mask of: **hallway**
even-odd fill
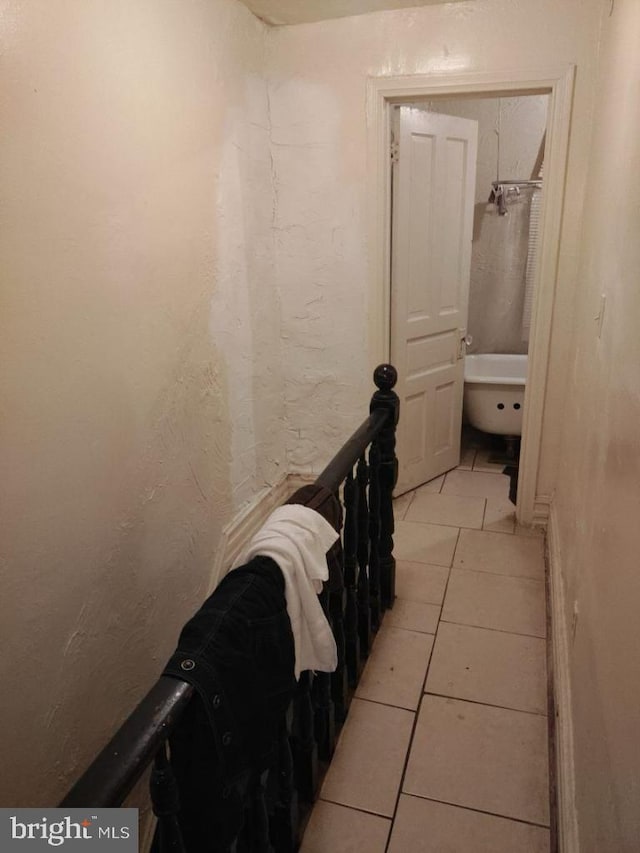
[[[543,541],[540,532],[520,528],[508,499],[509,480],[482,450],[469,449],[458,468],[395,501],[397,578],[395,606],[385,616],[304,837],[301,853],[443,853],[549,853],[549,821],[545,599]]]

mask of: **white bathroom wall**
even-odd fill
[[[537,159],[541,141],[547,124],[548,94],[493,98],[477,97],[432,99],[424,103],[416,102],[413,106],[435,112],[472,119],[478,122],[478,149],[476,175],[476,204],[484,206],[488,200],[492,182],[498,178],[498,130],[500,135],[500,148],[499,177],[503,179],[529,179]]]
[[[431,111],[472,119],[478,122],[478,149],[476,179],[476,200],[470,280],[469,309],[467,329],[473,339],[467,351],[471,353],[487,352],[524,353],[528,352],[528,341],[523,333],[522,320],[524,301],[530,201],[532,190],[523,188],[520,197],[509,203],[507,216],[498,216],[496,205],[487,204],[492,183],[496,178],[529,180],[532,176],[547,124],[548,95],[532,95],[519,97],[439,99],[428,102],[423,106]]]
[[[369,76],[454,73],[511,69],[525,71],[574,63],[577,71],[552,342],[538,493],[549,493],[554,485],[566,384],[566,364],[572,319],[571,308],[576,278],[576,249],[579,232],[591,116],[601,0],[487,0],[394,11],[270,30],[268,60],[277,194],[278,272],[283,308],[283,333],[289,462],[294,469],[319,468],[329,457],[336,440],[345,436],[359,418],[370,391],[370,371],[382,355],[375,350],[372,318],[379,315],[379,306],[373,306],[371,224],[368,193],[366,87]]]
[[[0,148],[2,306],[0,341],[2,372],[1,513],[0,677],[1,805],[53,805],[156,678],[176,640],[179,627],[201,601],[208,586],[221,529],[244,503],[281,476],[283,451],[279,310],[273,282],[272,187],[267,93],[263,75],[265,26],[234,0],[81,0],[4,0],[0,5],[0,33],[3,43],[3,133]]]
[[[573,694],[573,724],[577,810],[581,853],[636,853],[640,836],[640,634],[638,619],[640,608],[640,431],[640,287],[640,209],[637,198],[640,181],[640,6],[635,0],[620,0],[603,6],[602,65],[588,175],[583,238],[580,245],[579,286],[573,308],[576,322],[569,366],[570,376],[552,518],[556,538],[555,568],[562,569],[566,599],[570,678]]]

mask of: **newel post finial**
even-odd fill
[[[384,391],[389,391],[393,389],[397,382],[397,370],[390,364],[382,364],[377,366],[373,376],[374,382],[377,388]]]
[[[375,368],[373,376],[374,382],[378,390],[373,394],[370,407],[371,412],[378,409],[383,408],[391,410],[393,414],[393,426],[397,425],[399,417],[399,399],[397,395],[393,390],[397,381],[397,370],[390,364],[382,364]]]

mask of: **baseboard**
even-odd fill
[[[287,483],[292,493],[296,490],[306,485],[314,484],[318,475],[311,473],[296,472],[287,474]]]
[[[569,627],[566,621],[565,596],[560,547],[555,510],[551,503],[547,536],[551,616],[552,663],[555,703],[555,758],[556,790],[558,814],[557,827],[559,853],[580,853],[575,794],[574,755],[573,740],[573,721],[571,707],[571,686],[569,656]]]
[[[551,501],[551,496],[543,494],[537,494],[534,501],[534,504],[532,520],[532,526],[547,527],[549,522]]]

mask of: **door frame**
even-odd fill
[[[388,361],[390,348],[391,248],[391,106],[419,98],[468,96],[489,97],[549,94],[549,101],[545,159],[544,191],[542,200],[539,256],[534,295],[529,350],[529,373],[526,387],[516,515],[522,524],[547,524],[549,497],[537,493],[537,478],[542,437],[553,310],[556,288],[575,66],[562,65],[528,72],[500,71],[460,74],[422,74],[407,76],[370,77],[367,82],[368,185],[371,216],[368,232],[371,248],[370,284],[371,302],[370,347],[374,362]]]

